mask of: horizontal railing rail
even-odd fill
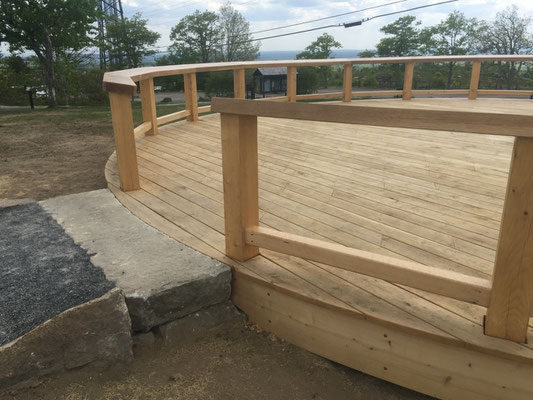
[[[339,99],[346,103],[357,97],[397,96],[409,101],[414,95],[463,95],[474,101],[479,95],[533,96],[533,90],[492,90],[478,89],[482,62],[533,62],[533,55],[469,55],[459,56],[406,57],[235,62],[148,67],[105,73],[103,85],[109,93],[121,190],[126,191],[140,189],[135,140],[144,135],[156,135],[161,125],[185,118],[190,122],[198,121],[200,113],[221,112],[226,228],[226,254],[238,260],[245,260],[258,254],[260,246],[339,267],[488,307],[485,328],[487,334],[520,342],[525,341],[533,299],[533,190],[533,120],[531,116],[453,111],[402,109],[362,106],[346,107],[342,105],[295,103],[300,100]],[[260,228],[258,220],[257,141],[257,116],[432,130],[441,130],[514,136],[515,140],[492,282],[413,263],[408,264],[352,249]],[[468,89],[438,90],[413,90],[415,63],[431,63],[468,62],[473,65]],[[401,90],[353,91],[353,66],[365,64],[404,64],[403,86]],[[286,96],[246,101],[245,70],[259,67],[287,67]],[[342,92],[297,95],[297,72],[300,67],[341,65],[343,69]],[[212,105],[198,107],[196,74],[201,72],[233,70],[235,99],[213,99]],[[185,101],[184,110],[157,117],[153,78],[183,74]],[[143,121],[137,128],[133,123],[131,96],[137,93],[137,84],[140,90]]]
[[[533,116],[417,109],[396,109],[383,107],[353,106],[326,104],[283,104],[268,101],[260,103],[250,100],[215,98],[212,102],[212,111],[221,113],[222,154],[226,244],[226,255],[242,262],[259,254],[260,247],[322,263],[418,289],[487,307],[485,334],[525,343],[533,302],[533,218],[531,214],[533,203]],[[456,131],[480,134],[515,136],[514,148],[492,281],[442,269],[371,253],[340,245],[259,227],[257,132],[257,116],[416,129]]]

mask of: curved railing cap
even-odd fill
[[[289,66],[297,67],[348,64],[383,64],[417,62],[415,63],[429,62],[472,61],[533,61],[533,55],[463,55],[461,56],[431,56],[364,58],[321,59],[301,60],[257,61],[247,61],[191,64],[145,67],[109,72],[105,73],[103,81],[104,90],[111,92],[135,94],[137,89],[135,82],[150,78],[189,73],[229,70],[248,68]]]

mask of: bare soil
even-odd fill
[[[170,344],[157,340],[151,345],[146,344],[135,349],[135,359],[132,363],[117,365],[110,368],[94,364],[75,370],[29,381],[21,385],[0,392],[0,399],[35,400],[83,400],[104,399],[123,400],[178,399],[292,399],[382,399],[386,400],[423,399],[427,397],[328,361],[247,325],[223,326],[188,343]],[[62,195],[105,188],[104,167],[110,154],[114,151],[114,142],[108,105],[51,110],[0,110],[0,199],[32,198],[38,200]],[[157,108],[159,115],[180,110],[182,106],[171,105]],[[135,124],[140,122],[140,104],[133,104]]]
[[[366,400],[381,399],[386,400],[429,399],[424,396],[326,360],[287,343],[253,326],[240,323],[212,330],[188,343],[170,346],[157,339],[153,345],[146,344],[135,348],[135,362],[105,368],[94,365],[44,378],[34,380],[0,394],[1,400],[94,400],[165,400],[169,399],[190,400],[202,399],[217,400],[264,399],[287,400],[310,399]]]

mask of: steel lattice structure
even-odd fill
[[[98,21],[98,26],[100,42],[99,50],[100,66],[102,70],[107,70],[108,65],[117,64],[122,63],[122,55],[114,52],[110,55],[109,47],[114,48],[114,45],[107,40],[107,25],[110,20],[123,20],[123,10],[121,0],[99,0],[99,9],[103,12]]]

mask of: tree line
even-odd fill
[[[249,23],[240,12],[227,3],[216,12],[199,10],[180,19],[172,29],[170,35],[171,44],[166,50],[154,47],[161,36],[150,29],[140,13],[127,18],[106,17],[106,38],[98,34],[96,22],[101,16],[97,0],[0,0],[0,42],[7,43],[12,54],[0,59],[0,102],[22,100],[20,87],[45,85],[48,105],[53,107],[57,104],[79,104],[105,101],[106,96],[101,89],[102,71],[94,65],[94,48],[104,48],[109,55],[111,69],[133,68],[142,66],[147,56],[162,52],[166,54],[156,59],[157,65],[255,60],[259,55],[260,43],[252,40]],[[524,54],[533,52],[533,38],[530,31],[531,18],[520,14],[517,6],[510,6],[490,21],[467,18],[460,11],[454,11],[438,24],[428,27],[421,27],[421,23],[415,16],[404,16],[380,29],[385,35],[375,48],[362,51],[358,57],[395,57],[421,55],[507,54]],[[414,88],[448,89],[468,87],[471,67],[466,63],[422,63],[416,65]],[[530,63],[502,62],[486,63],[482,67],[481,86],[489,88],[528,89],[533,87],[533,69]],[[353,87],[368,88],[401,88],[403,79],[403,66],[391,64],[355,66],[353,77]],[[298,70],[298,93],[311,93],[322,87],[342,85],[342,69],[334,67],[305,67]],[[199,73],[198,86],[209,94],[232,95],[232,72]],[[300,53],[296,58],[331,58],[332,50],[341,46],[332,35],[326,33],[321,35]],[[168,90],[180,90],[184,84],[179,77],[158,78],[157,84]],[[26,59],[20,56],[21,51],[31,51],[35,56]]]

